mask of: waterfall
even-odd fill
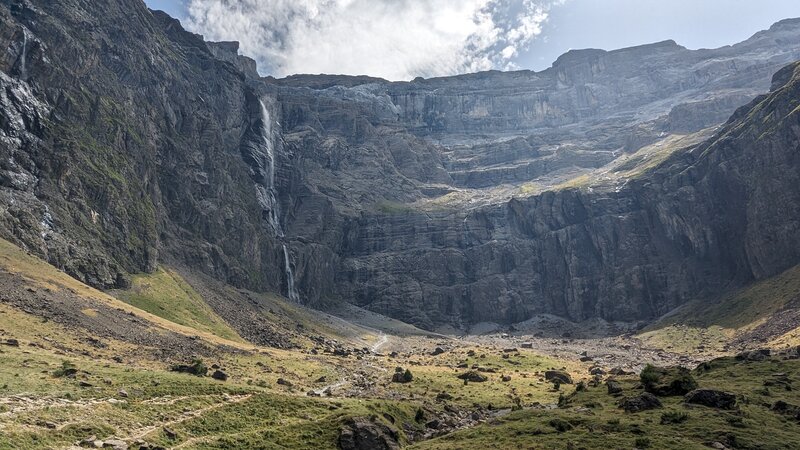
[[[20,69],[19,67],[20,75],[20,79],[25,80],[27,79],[26,58],[27,60],[27,42],[28,38],[27,35],[27,31],[24,27],[22,28],[23,34],[23,42],[20,59]]]
[[[285,244],[283,244],[284,260],[285,266],[285,270],[287,281],[287,287],[288,297],[291,301],[295,302],[299,302],[299,295],[295,287],[294,282],[294,278],[293,273],[290,262],[289,253]]]
[[[267,209],[268,213],[267,220],[275,233],[279,238],[284,235],[279,216],[279,207],[275,187],[275,158],[270,115],[263,101],[259,100],[261,109],[262,131],[262,136],[264,144],[264,148],[268,161],[266,161],[266,192],[261,192],[263,206]]]
[[[295,281],[288,250],[285,241],[285,236],[280,218],[278,198],[275,185],[276,160],[273,141],[271,118],[269,111],[263,101],[259,100],[261,111],[261,131],[266,159],[264,168],[265,186],[260,186],[258,193],[260,203],[267,212],[267,220],[276,236],[282,243],[284,258],[284,271],[287,284],[287,297],[294,302],[299,302],[300,298],[295,286]]]

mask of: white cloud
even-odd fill
[[[241,42],[241,52],[257,59],[261,72],[280,76],[299,73],[365,74],[396,80],[410,79],[416,76],[430,77],[492,69],[514,69],[514,58],[541,32],[550,7],[565,0],[228,0],[188,0],[188,28],[213,40],[237,40]]]

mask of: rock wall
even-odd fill
[[[591,50],[569,52],[545,72],[493,72],[397,84],[369,77],[297,76],[281,80],[259,77],[251,60],[238,54],[236,43],[207,43],[164,14],[148,10],[140,0],[94,2],[9,0],[0,4],[0,44],[9,50],[0,56],[0,235],[43,257],[75,277],[101,288],[124,286],[127,273],[153,270],[159,262],[180,265],[238,286],[283,293],[309,305],[345,300],[430,329],[443,324],[464,327],[479,321],[517,322],[537,313],[553,313],[572,319],[636,320],[653,318],[692,298],[732,288],[798,263],[797,78],[793,66],[776,74],[772,94],[752,102],[704,144],[680,151],[622,184],[575,187],[557,186],[568,174],[588,173],[671,134],[695,131],[721,121],[741,103],[769,87],[771,74],[800,55],[800,20],[784,21],[738,45],[714,50],[687,51],[672,41],[610,52]],[[546,187],[539,191],[519,194],[527,181]]]

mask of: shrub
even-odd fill
[[[651,446],[651,442],[649,438],[645,437],[637,437],[635,441],[635,447],[641,449],[649,448]]]
[[[199,359],[194,359],[191,365],[175,365],[170,369],[175,372],[188,373],[193,375],[202,377],[206,375],[208,370],[207,366],[205,365],[203,361]]]
[[[570,430],[574,427],[568,422],[559,418],[555,418],[549,421],[549,425],[559,432],[565,432]]]
[[[77,373],[77,369],[74,364],[69,361],[63,361],[61,367],[55,370],[53,373],[54,376],[60,378],[65,377],[69,377],[73,376]]]
[[[666,412],[661,415],[660,423],[663,425],[672,424],[677,424],[685,422],[689,418],[688,414],[681,412]]]
[[[646,385],[658,382],[661,378],[661,374],[655,366],[649,364],[640,372],[640,381]]]

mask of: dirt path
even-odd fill
[[[380,331],[380,337],[378,341],[370,347],[370,349],[372,353],[378,353],[380,349],[383,345],[387,344],[389,340],[388,336],[384,333]]]
[[[127,441],[133,441],[138,439],[142,439],[147,435],[160,428],[169,427],[176,425],[191,419],[199,417],[208,412],[218,409],[227,405],[243,402],[251,398],[253,394],[240,395],[230,396],[221,402],[213,404],[203,408],[188,412],[176,419],[144,427],[134,431],[123,439]]]

